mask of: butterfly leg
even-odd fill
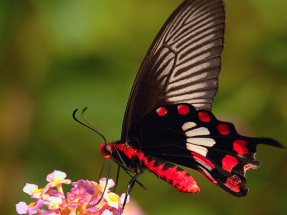
[[[104,189],[100,198],[97,203],[94,204],[97,205],[102,201],[104,194],[106,190],[106,188],[108,184],[109,175],[111,166],[113,159],[110,159],[110,160],[107,172],[106,183]],[[91,198],[90,202],[92,200]]]
[[[113,190],[113,192],[115,192],[118,184],[119,175],[120,171],[120,167],[122,166],[118,166],[117,174],[116,179],[115,186]]]
[[[114,190],[114,192],[117,185],[119,174],[119,170],[121,166],[125,172],[131,177],[134,177],[127,171],[134,172],[135,172],[135,170],[128,167],[122,158],[122,157],[115,145],[113,144],[115,151],[117,156],[115,160],[114,160],[119,166],[117,173],[116,184]],[[139,184],[142,188],[147,189],[143,184],[136,180],[135,182]]]
[[[133,177],[129,182],[128,184],[126,193],[123,204],[121,211],[119,215],[121,215],[123,213],[124,207],[125,207],[128,196],[132,189],[134,184],[137,180],[136,180],[139,175],[142,174],[142,170],[138,170],[135,176],[133,176]]]

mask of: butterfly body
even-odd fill
[[[100,149],[105,158],[111,158],[125,170],[136,173],[129,185],[133,185],[137,178],[146,168],[160,178],[171,184],[181,192],[188,193],[199,193],[199,188],[193,178],[184,170],[176,165],[180,165],[200,171],[208,180],[230,194],[239,197],[247,195],[248,191],[246,187],[246,170],[259,168],[260,162],[254,159],[257,145],[261,143],[278,147],[283,147],[277,141],[267,138],[252,138],[238,134],[233,124],[217,120],[211,111],[213,100],[218,88],[218,77],[221,67],[221,56],[224,40],[225,15],[223,0],[186,0],[177,8],[164,25],[151,46],[140,68],[131,91],[123,122],[121,140],[115,143],[103,143]]]
[[[138,150],[128,146],[127,144],[118,143],[114,143],[114,145],[117,149],[117,153],[114,153],[112,157],[116,159],[119,155],[124,162],[123,162],[126,166],[122,167],[132,172],[138,172],[142,173],[143,170],[147,168],[149,170],[153,173],[159,178],[167,182],[172,185],[181,192],[186,193],[193,192],[191,193],[196,193],[200,191],[199,187],[197,186],[196,182],[186,171],[171,163],[158,158],[146,155],[142,152],[138,151]],[[113,147],[113,144],[110,144],[110,147]],[[114,161],[119,162],[119,159]]]

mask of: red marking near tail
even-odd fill
[[[192,153],[194,159],[202,163],[203,164],[208,166],[212,168],[213,169],[216,167],[206,158],[194,152],[191,152],[191,155]]]
[[[203,111],[199,111],[201,112],[198,112],[198,117],[200,121],[205,122],[210,122],[210,117],[208,113]]]
[[[239,154],[247,154],[249,152],[246,146],[247,145],[247,141],[243,140],[235,140],[233,143],[233,147],[234,151],[235,151]]]
[[[159,116],[163,116],[166,115],[167,111],[168,110],[164,107],[161,107],[156,110],[156,111]]]
[[[226,135],[230,133],[229,128],[229,126],[225,124],[220,124],[217,126],[217,130],[221,133],[219,134]]]
[[[178,105],[177,107],[178,111],[178,114],[182,115],[186,115],[189,111],[189,107],[187,105],[183,104],[182,105]]]
[[[239,162],[235,157],[228,155],[226,155],[222,160],[222,168],[225,170],[229,172],[231,172],[235,165],[236,166]]]
[[[239,185],[238,185],[241,181],[239,177],[235,175],[234,175],[230,177],[226,180],[225,185],[225,186],[229,188],[233,191],[236,192],[240,192]]]

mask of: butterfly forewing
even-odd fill
[[[189,0],[180,5],[167,21],[157,36],[150,48],[140,68],[132,89],[126,110],[122,130],[122,136],[121,141],[125,143],[128,139],[130,126],[139,122],[144,116],[157,107],[167,105],[185,102],[192,105],[198,109],[204,109],[211,110],[212,102],[218,87],[218,76],[221,66],[221,55],[224,41],[223,37],[224,33],[225,19],[223,2],[220,0]]]

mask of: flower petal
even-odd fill
[[[28,210],[28,205],[24,202],[22,201],[17,204],[16,205],[16,210],[18,214],[27,214]]]
[[[119,205],[119,200],[120,200],[118,195],[114,193],[111,192],[106,194],[105,193],[104,197],[107,201],[109,206],[113,207],[117,209],[118,209]]]
[[[48,207],[48,209],[57,209],[61,206],[59,205],[62,204],[62,199],[63,198],[50,196],[46,198],[43,203]]]
[[[55,171],[48,175],[46,179],[48,182],[52,182],[56,179],[60,179],[64,180],[66,177],[67,176],[66,173],[58,170],[55,170]]]
[[[53,211],[43,210],[45,209],[41,210],[41,213],[39,214],[44,215],[59,215]]]
[[[115,182],[111,179],[109,179],[107,185],[106,190],[108,190],[115,185]],[[101,178],[99,182],[100,182],[100,186],[101,186],[103,190],[106,185],[106,178]]]
[[[120,198],[121,204],[123,205],[126,194],[127,193],[123,193]],[[130,199],[130,195],[128,195],[127,198],[126,203],[129,203]]]
[[[110,211],[107,209],[105,209],[102,213],[101,215],[111,215],[112,214],[111,211]]]
[[[38,185],[34,184],[32,184],[26,183],[26,184],[23,189],[23,192],[28,194],[31,195],[34,193],[35,192],[33,191],[38,189]]]

